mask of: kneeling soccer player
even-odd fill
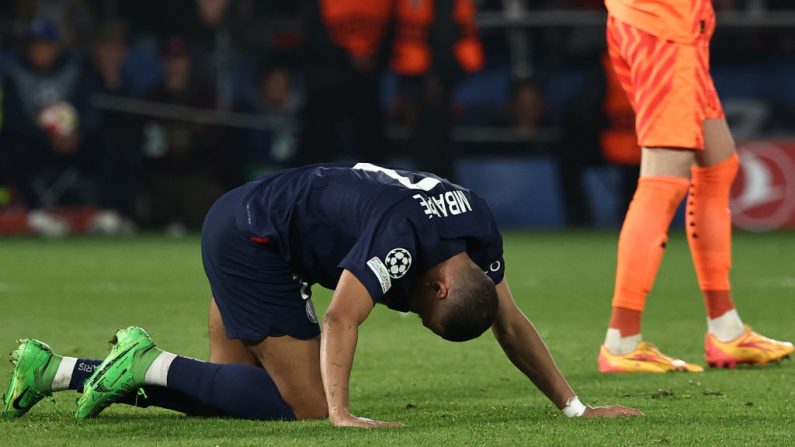
[[[509,359],[567,416],[601,416],[638,415],[638,410],[617,406],[591,408],[583,405],[562,376],[537,332],[514,302],[506,280],[501,235],[486,203],[472,192],[430,174],[387,169],[368,164],[303,167],[265,176],[227,193],[209,210],[202,232],[202,257],[213,295],[209,314],[210,354],[209,363],[179,356],[158,349],[143,329],[132,327],[118,331],[110,354],[103,362],[55,356],[44,343],[25,339],[12,355],[16,368],[4,400],[5,412],[20,415],[53,390],[83,388],[76,414],[77,418],[93,417],[113,402],[145,403],[197,414],[222,414],[259,420],[329,418],[334,425],[369,427],[397,425],[356,417],[349,412],[349,380],[359,328],[377,302],[397,311],[418,313],[426,327],[449,341],[466,341],[477,337],[490,327]],[[323,321],[322,337],[311,299],[310,285],[316,283],[335,291]]]

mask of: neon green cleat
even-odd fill
[[[145,330],[132,326],[116,332],[110,353],[98,367],[85,383],[84,390],[77,402],[76,418],[82,419],[96,416],[103,410],[130,393],[135,392],[144,385],[144,377],[148,368],[161,351],[155,345]]]
[[[19,417],[25,414],[37,403],[42,399],[51,395],[51,381],[60,359],[60,357],[54,355],[51,349],[46,343],[33,339],[18,340],[19,346],[9,354],[14,368],[8,388],[3,397],[3,415]],[[44,377],[49,375],[49,381]]]

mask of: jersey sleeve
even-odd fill
[[[505,274],[505,262],[503,254],[503,241],[496,221],[493,215],[485,205],[485,201],[476,196],[478,200],[484,204],[484,211],[480,219],[480,231],[477,237],[471,241],[472,247],[467,250],[473,260],[496,285],[503,281]]]
[[[338,265],[339,268],[348,270],[356,276],[366,288],[374,302],[379,303],[386,293],[391,291],[399,295],[407,295],[411,284],[416,275],[417,244],[413,226],[407,218],[393,217],[379,223],[368,226],[349,252]]]
[[[505,273],[505,262],[503,257],[504,256],[500,255],[491,262],[486,266],[485,263],[481,264],[481,263],[478,264],[484,271],[489,278],[493,281],[495,285],[503,281]]]

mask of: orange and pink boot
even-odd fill
[[[753,331],[749,326],[745,324],[743,333],[739,338],[726,342],[722,342],[709,332],[705,337],[705,355],[708,366],[722,368],[723,367],[734,368],[739,364],[754,364],[765,365],[769,363],[777,363],[786,358],[790,357],[795,349],[792,343],[774,340],[763,336]]]
[[[673,358],[664,354],[652,343],[641,341],[633,352],[625,354],[613,354],[603,345],[600,351],[598,359],[599,371],[603,373],[655,373],[678,372],[702,372],[703,368],[698,365],[688,363],[682,360]]]

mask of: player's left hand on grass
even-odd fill
[[[398,422],[392,422],[378,421],[366,418],[358,417],[351,415],[346,415],[345,417],[339,418],[331,418],[332,424],[336,427],[347,427],[370,428],[388,428],[403,427],[403,424]]]
[[[593,407],[587,406],[585,411],[582,415],[582,417],[589,418],[595,418],[599,417],[604,418],[612,418],[628,416],[645,416],[642,412],[636,409],[619,405],[611,405],[609,406],[603,406]]]

